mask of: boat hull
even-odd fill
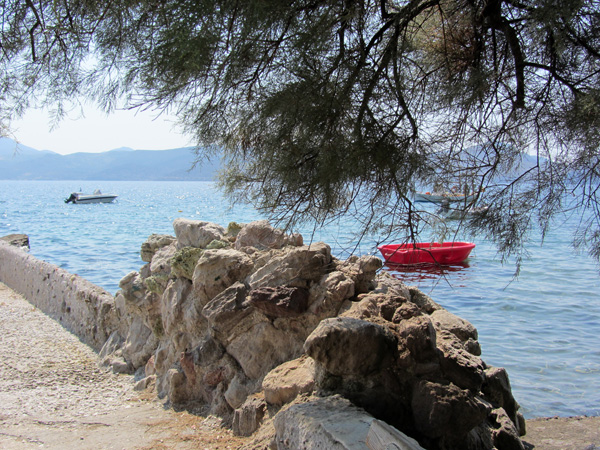
[[[440,204],[445,202],[452,203],[464,202],[468,203],[474,200],[476,196],[473,194],[466,196],[463,194],[459,194],[447,193],[439,194],[423,192],[416,192],[414,196],[414,202],[427,202],[431,203]]]
[[[74,203],[79,204],[102,203],[111,203],[116,199],[117,195],[102,195],[100,196],[80,196],[73,201]]]
[[[446,242],[441,244],[437,243],[395,244],[379,246],[378,248],[383,256],[386,263],[401,265],[432,264],[449,265],[460,263],[467,259],[475,244],[464,242]]]
[[[110,203],[114,201],[117,197],[116,195],[108,194],[103,194],[98,190],[91,194],[85,194],[77,192],[72,193],[68,198],[64,200],[66,204],[67,203],[83,204],[100,203]]]

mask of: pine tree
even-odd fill
[[[403,240],[417,239],[424,225],[434,221],[432,212],[413,202],[412,193],[420,187],[454,186],[478,193],[477,203],[489,205],[486,211],[460,226],[494,240],[504,256],[523,256],[523,238],[535,225],[546,231],[556,216],[569,211],[583,218],[574,243],[587,247],[596,258],[600,257],[600,214],[598,201],[600,106],[600,9],[597,1],[523,0],[285,1],[272,0],[214,1],[150,0],[113,1],[71,0],[48,2],[3,0],[0,42],[0,115],[5,125],[32,103],[52,106],[58,119],[75,98],[92,98],[108,111],[124,98],[129,106],[174,110],[199,144],[199,152],[222,152],[228,164],[220,183],[234,199],[250,200],[280,222],[292,227],[308,221],[321,224],[347,213],[355,213],[364,231]]]

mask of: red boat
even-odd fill
[[[459,263],[467,259],[471,251],[475,247],[475,243],[459,242],[445,242],[441,244],[437,243],[394,244],[379,246],[378,248],[382,254],[386,263],[402,265],[429,264],[451,265]]]

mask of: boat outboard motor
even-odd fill
[[[65,203],[69,203],[72,202],[74,203],[77,197],[75,193],[72,193],[69,198],[65,199]]]

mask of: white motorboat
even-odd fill
[[[117,195],[108,194],[104,194],[98,189],[91,194],[86,194],[79,192],[75,192],[71,194],[69,198],[65,199],[65,203],[85,204],[94,203],[110,203],[114,201],[117,197]]]

